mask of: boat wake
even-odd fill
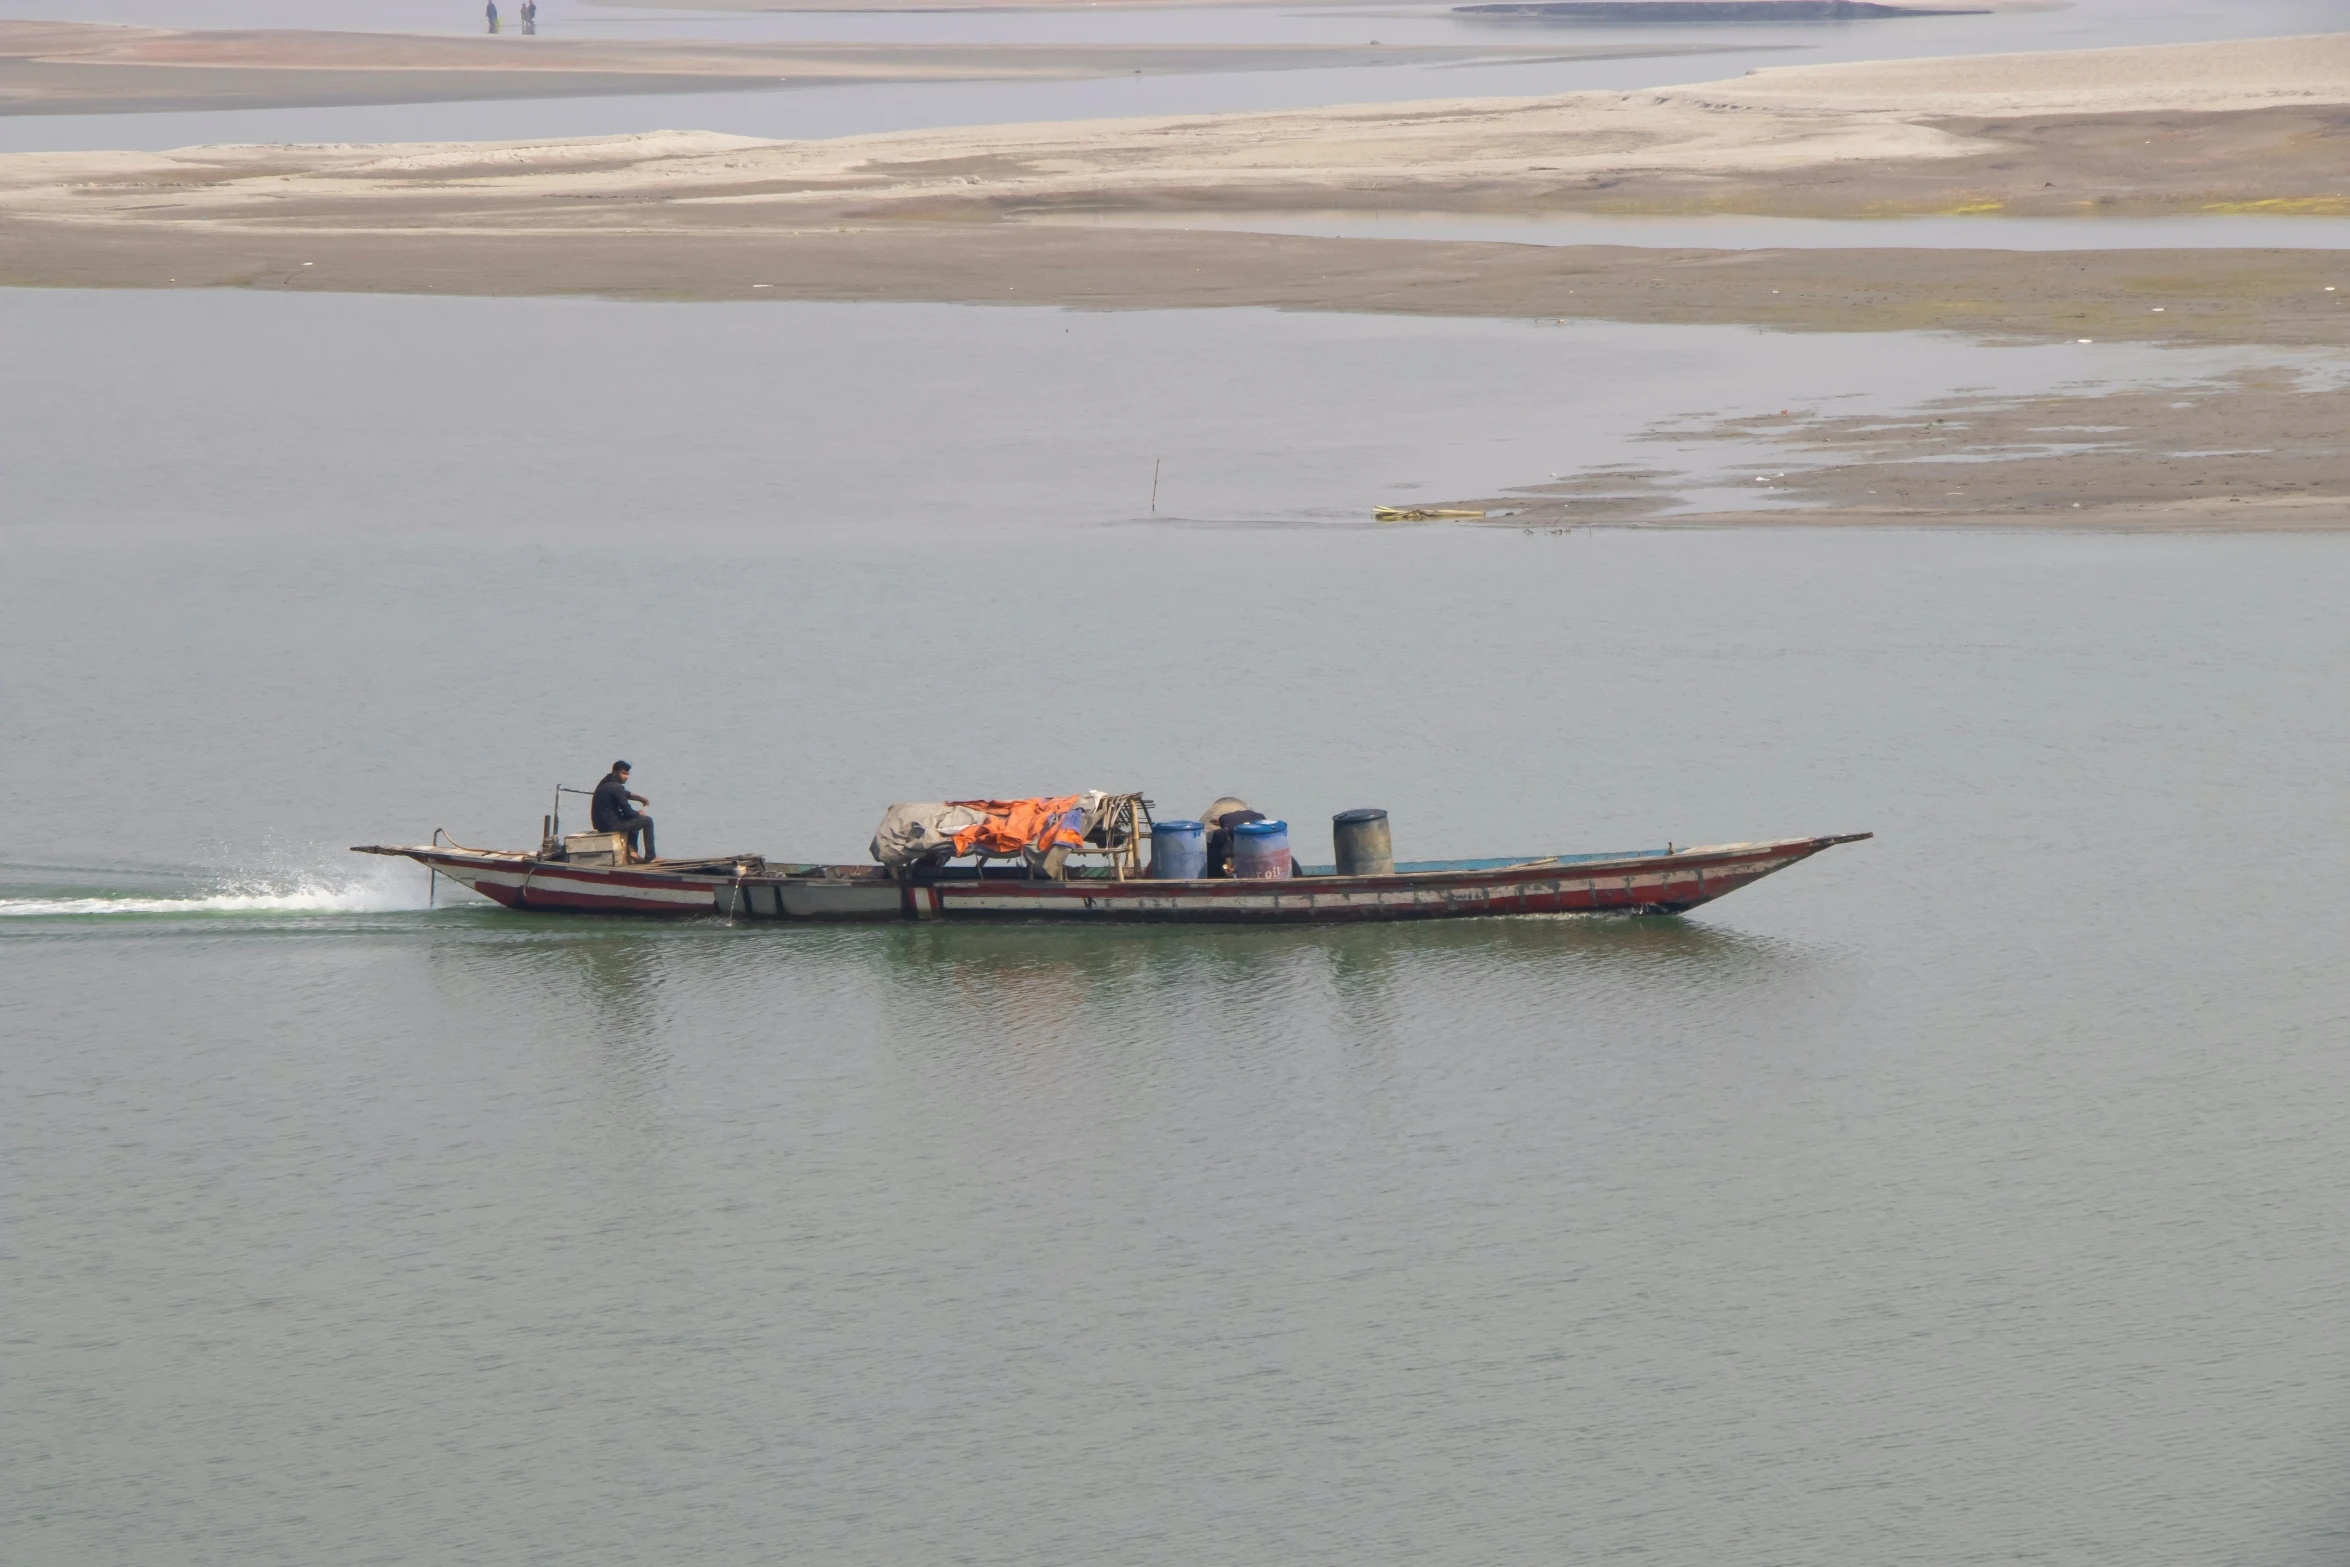
[[[172,916],[271,913],[375,913],[425,909],[426,889],[415,876],[401,876],[389,866],[352,875],[329,876],[319,872],[227,878],[212,891],[178,896],[135,893],[58,896],[0,897],[0,918],[100,916]]]

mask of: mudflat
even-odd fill
[[[1683,508],[1692,475],[1672,468],[1619,467],[1441,505],[1485,510],[1494,525],[1549,528],[1600,525],[1707,527],[1760,524],[2045,527],[2123,531],[2334,531],[2350,525],[2350,391],[2322,376],[2282,366],[2182,385],[2094,389],[2048,396],[1953,395],[1899,417],[1768,410],[1649,432],[1680,447],[1716,439],[1768,454],[1751,476],[1751,508],[1694,511]]]
[[[888,223],[792,228],[731,225],[501,229],[485,215],[448,225],[420,203],[405,226],[387,209],[363,230],[337,226],[330,211],[274,225],[55,225],[0,218],[0,285],[227,287],[496,295],[574,294],[665,300],[927,301],[1128,309],[1245,307],[1452,316],[1587,318],[1645,322],[1741,324],[1796,331],[1960,330],[1974,336],[2350,346],[2350,268],[2336,252],[2297,250],[1976,251],[1972,250],[1717,250],[1302,237],[1226,231]]]

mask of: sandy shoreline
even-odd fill
[[[1766,212],[1847,217],[1926,211],[2068,212],[2350,211],[2350,34],[2309,39],[1764,71],[1733,81],[1651,91],[939,131],[792,143],[687,133],[517,144],[231,148],[0,156],[0,284],[593,295],[634,299],[939,301],[1121,309],[1236,307],[1745,325],[1793,331],[1948,330],[2015,339],[2350,347],[2350,262],[2328,250],[1685,250],[1281,236],[1223,230],[1021,223],[1038,214],[1357,208],[1438,212]],[[1967,515],[2090,525],[2169,496],[2168,525],[2345,525],[2340,395],[2283,388],[2262,406],[2286,453],[2249,478],[2147,462],[2147,453],[2217,453],[2258,444],[2223,431],[2225,398],[2131,409],[2139,446],[2054,459],[1975,452]],[[1947,495],[1873,496],[1816,476],[1799,496],[1813,521],[1960,521]],[[1844,466],[1880,470],[1922,458],[1879,446]]]
[[[2027,56],[1766,69],[1723,83],[1530,99],[1444,100],[1289,111],[943,129],[796,142],[675,133],[516,143],[185,149],[174,152],[21,154],[0,159],[0,218],[63,225],[457,231],[791,231],[882,223],[984,223],[1031,214],[1342,209],[1520,213],[1716,213],[1856,217],[1935,212],[2113,214],[2261,211],[2350,212],[2350,142],[2337,128],[2350,99],[2350,33],[2310,38]]]

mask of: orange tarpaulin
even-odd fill
[[[965,800],[946,803],[982,812],[987,820],[954,833],[955,854],[964,856],[977,850],[992,855],[1013,855],[1031,847],[1041,850],[1064,844],[1075,846],[1081,842],[1082,796],[1009,800]]]

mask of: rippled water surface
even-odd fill
[[[2168,374],[2160,353],[1338,318],[55,293],[0,297],[20,373],[0,385],[9,571],[0,574],[0,683],[12,800],[0,869],[0,1149],[9,1402],[0,1557],[18,1562],[1249,1562],[2336,1563],[2344,1551],[2350,1271],[2340,1244],[2345,923],[2343,538],[1370,528],[1367,503],[1467,478],[1632,454],[1648,417],[1859,390],[1888,408],[1951,388]],[[1600,848],[1873,828],[1878,833],[1677,921],[1529,920],[1349,930],[786,929],[508,916],[340,848],[385,837],[527,842],[555,782],[587,784],[616,753],[634,761],[670,849],[855,854],[890,799],[1136,785],[1183,812],[1231,789],[1317,836],[1333,810],[1380,803],[1413,855]]]

